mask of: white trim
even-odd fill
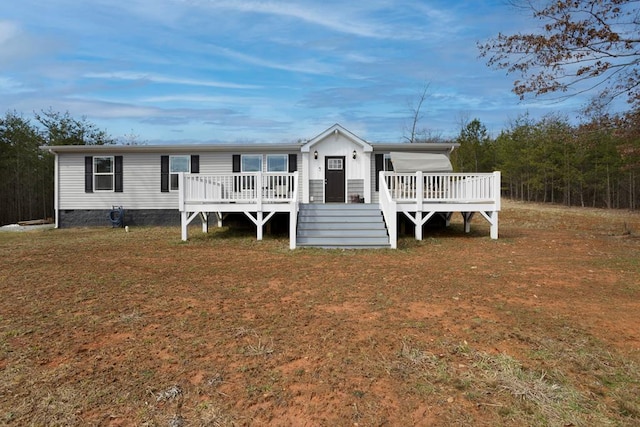
[[[360,146],[363,152],[373,152],[373,146],[338,124],[335,124],[303,145],[300,149],[301,152],[306,153],[310,152],[313,146],[329,137],[333,134],[335,138],[339,135],[343,135],[352,142]]]
[[[60,177],[59,173],[60,169],[59,164],[59,155],[56,153],[54,153],[54,212],[55,228],[59,228],[59,205],[60,191],[59,187],[60,183]]]
[[[92,156],[92,183],[94,192],[115,192],[115,156],[111,155],[107,156]],[[96,172],[96,159],[110,159],[111,165],[111,172]],[[97,185],[97,180],[96,178],[102,176],[111,176],[111,189],[99,189]]]

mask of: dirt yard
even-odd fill
[[[551,425],[555,426],[640,425],[640,214],[505,202],[500,218],[500,240],[490,240],[488,226],[481,217],[474,219],[471,233],[465,236],[459,221],[446,230],[430,230],[422,243],[403,236],[399,250],[289,250],[286,235],[255,242],[255,236],[221,228],[204,237],[193,228],[190,242],[181,242],[179,228],[79,229],[0,233],[0,425],[195,426],[448,426]]]

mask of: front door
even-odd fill
[[[334,156],[334,157],[325,157],[325,202],[329,203],[332,202],[338,202],[345,203],[345,157]]]

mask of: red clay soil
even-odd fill
[[[399,250],[289,250],[287,236],[267,236],[263,242],[224,229],[201,237],[194,228],[190,242],[179,242],[179,228],[103,229],[80,229],[0,234],[0,425],[190,426],[195,425],[363,426],[380,425],[639,425],[640,421],[640,326],[640,214],[506,202],[500,217],[500,239],[491,240],[483,218],[474,219],[472,233],[465,235],[458,221],[446,230],[428,230],[424,242],[402,237]]]

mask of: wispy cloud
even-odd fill
[[[195,0],[189,3],[216,9],[229,10],[249,14],[260,14],[288,18],[336,32],[354,36],[378,39],[401,39],[414,38],[416,33],[409,28],[389,25],[385,19],[371,17],[392,10],[389,4],[383,3],[384,8],[379,4],[373,1],[365,3],[356,2],[352,4],[343,2],[289,1],[220,0]]]
[[[261,86],[207,80],[189,79],[185,78],[173,77],[150,73],[122,71],[116,72],[90,73],[83,74],[85,78],[97,79],[114,80],[137,81],[154,83],[175,85],[194,86],[211,87],[231,89],[257,89]]]

